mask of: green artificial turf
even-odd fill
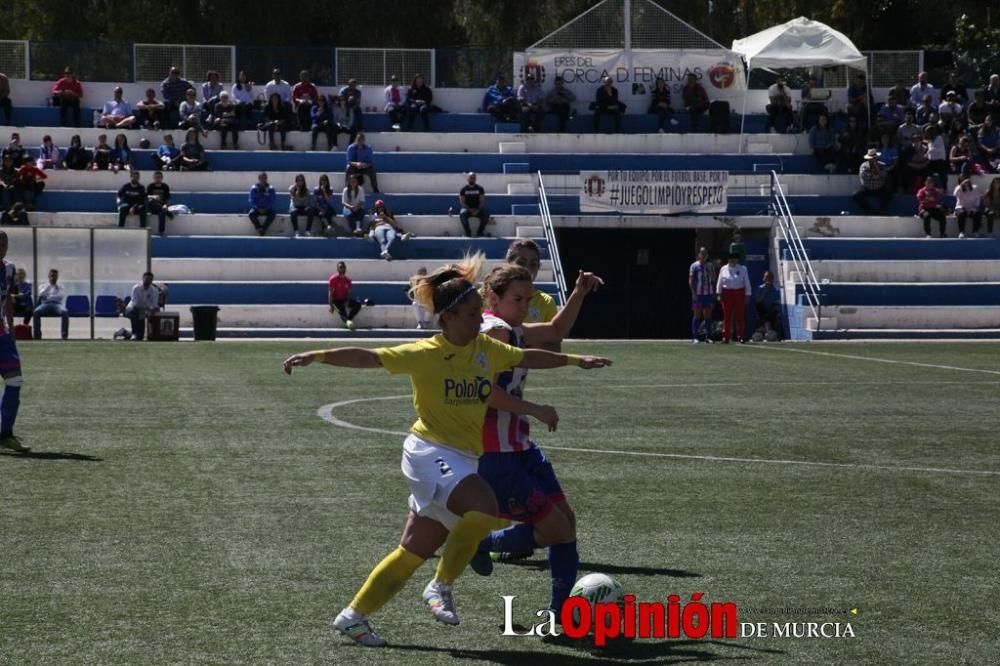
[[[501,636],[502,595],[517,595],[515,621],[526,627],[547,603],[549,584],[543,550],[527,562],[499,565],[490,579],[467,573],[456,587],[461,626],[436,625],[418,598],[435,565],[428,563],[373,622],[392,646],[378,651],[355,647],[333,633],[329,623],[380,559],[395,547],[405,516],[407,488],[399,469],[401,436],[337,427],[318,417],[319,407],[338,401],[409,394],[408,380],[379,371],[308,367],[287,378],[279,367],[285,355],[318,346],[310,342],[104,343],[22,342],[25,383],[16,431],[37,457],[0,454],[0,664],[517,664],[671,663],[698,659],[788,663],[992,664],[1000,662],[1000,584],[996,571],[1000,476],[1000,355],[997,344],[830,344],[737,346],[634,343],[575,343],[567,350],[609,355],[616,365],[590,373],[573,368],[532,373],[525,397],[556,406],[562,416],[558,433],[536,430],[577,512],[582,573],[607,572],[643,602],[705,592],[704,602],[737,602],[742,622],[851,622],[853,639],[639,640],[596,651],[580,645]],[[360,426],[403,432],[413,417],[405,397],[349,404],[333,410],[337,417]],[[858,613],[750,614],[751,608],[853,608]]]

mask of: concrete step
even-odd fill
[[[1000,328],[988,329],[903,329],[874,328],[870,329],[848,329],[826,330],[813,333],[810,338],[817,341],[830,340],[996,340],[1000,339]]]
[[[219,328],[295,328],[343,330],[345,327],[338,314],[331,313],[326,305],[222,305],[219,312]],[[359,329],[380,329],[384,328],[416,330],[416,318],[411,305],[377,305],[373,307],[363,307],[354,321]],[[179,313],[182,328],[193,326],[190,308],[178,306],[175,310]],[[167,311],[173,308],[168,305]]]
[[[502,154],[523,154],[527,153],[527,147],[525,142],[509,142],[501,141],[499,144],[499,152]]]
[[[1000,329],[1000,306],[959,306],[946,305],[942,306],[828,306],[823,308],[823,330],[830,330],[839,328],[852,329],[878,329],[882,328],[903,330],[958,329]],[[806,326],[812,330],[817,330],[808,325],[809,319]],[[827,319],[832,320],[828,325]]]
[[[544,228],[541,226],[518,226],[516,232],[517,238],[540,238],[544,237]]]
[[[813,269],[818,279],[840,283],[863,282],[912,282],[916,283],[979,282],[995,281],[1000,274],[1000,259],[983,259],[981,260],[905,260],[889,261],[873,260],[820,260],[812,262]],[[789,278],[796,280],[795,271],[789,269]],[[786,270],[791,265],[786,263]]]

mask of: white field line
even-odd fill
[[[871,357],[849,354],[836,353],[785,347],[754,345],[751,348],[770,351],[808,354],[854,360],[859,360],[879,363],[903,365],[917,367],[963,372],[981,373],[1000,376],[1000,371],[977,368],[969,368],[936,364]]]

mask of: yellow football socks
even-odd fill
[[[352,601],[350,607],[360,614],[367,615],[378,611],[401,590],[412,575],[423,564],[424,559],[410,552],[400,546],[383,559],[372,571]]]
[[[491,531],[497,524],[497,518],[477,511],[469,511],[462,517],[451,531],[446,542],[438,565],[435,579],[440,583],[451,585],[461,574],[473,557],[480,543]]]

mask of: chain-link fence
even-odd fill
[[[336,69],[338,82],[343,83],[352,78],[357,80],[360,85],[387,85],[391,76],[396,75],[400,81],[409,81],[418,73],[423,75],[427,81],[434,81],[434,49],[381,49],[345,48],[336,50]]]
[[[167,77],[171,67],[177,67],[181,72],[182,77],[195,81],[203,80],[206,73],[211,70],[218,72],[222,81],[233,81],[237,72],[234,72],[235,46],[227,46],[155,44],[133,44],[134,81],[160,81]]]
[[[0,40],[0,71],[12,79],[24,79],[28,78],[28,41],[16,41]]]
[[[85,81],[124,82],[132,81],[131,53],[132,49],[130,44],[109,42],[39,42],[31,41],[30,46],[30,78],[36,80],[56,80],[61,77],[65,67],[71,67],[79,79]]]
[[[494,83],[498,74],[503,74],[509,81],[513,81],[513,63],[514,49],[500,48],[488,49],[456,48],[454,49],[435,49],[435,57],[436,87],[459,88],[485,88]]]
[[[319,86],[331,86],[335,84],[335,51],[329,48],[303,47],[239,46],[237,50],[237,73],[244,70],[250,80],[262,84],[272,79],[272,73],[275,68],[280,70],[284,79],[293,82],[298,80],[300,72],[304,70],[309,72],[313,83]]]

